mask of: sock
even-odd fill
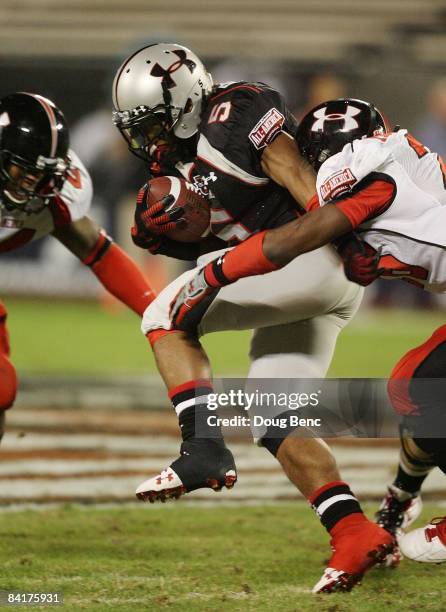
[[[335,481],[325,485],[317,490],[310,496],[309,501],[311,505],[316,512],[326,530],[330,533],[333,529],[341,520],[354,514],[354,522],[367,520],[363,513],[358,500],[353,494],[348,485],[342,481]]]
[[[429,459],[429,456],[416,446],[411,438],[401,438],[401,444],[400,457],[397,475],[392,485],[406,493],[414,494],[419,492],[424,481],[435,465],[434,461]],[[426,460],[423,460],[422,455],[425,455]],[[415,453],[422,456],[415,456]]]
[[[410,494],[411,497],[419,492],[424,481],[432,468],[430,467],[426,473],[422,475],[414,475],[408,474],[400,463],[398,467],[398,471],[394,481],[392,487],[399,490],[394,492],[400,501],[405,501],[409,497],[403,493]]]
[[[224,444],[223,438],[220,426],[212,426],[208,424],[207,419],[214,413],[208,409],[208,395],[214,392],[211,381],[204,379],[198,379],[187,382],[174,388],[169,391],[169,397],[173,405],[179,419],[179,423],[181,430],[183,441],[194,439],[207,439]]]

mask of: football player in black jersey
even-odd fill
[[[296,123],[279,93],[262,83],[239,82],[213,86],[212,78],[194,52],[178,45],[163,43],[143,48],[128,58],[118,71],[113,86],[114,120],[133,152],[147,159],[152,171],[183,176],[211,197],[211,233],[231,246],[246,241],[257,253],[256,237],[261,230],[278,227],[298,217],[315,192],[315,173],[300,155],[295,141]],[[250,378],[319,378],[325,376],[339,331],[355,313],[361,299],[361,289],[346,280],[340,260],[330,247],[324,247],[301,263],[274,273],[274,278],[258,277],[210,293],[199,329],[191,333],[172,328],[170,305],[177,292],[197,271],[188,271],[165,288],[144,314],[142,329],[152,344],[158,366],[179,419],[183,441],[179,458],[158,475],[143,482],[136,491],[140,500],[165,500],[205,486],[217,490],[235,485],[236,470],[232,454],[225,445],[220,428],[209,425],[208,398],[213,391],[210,366],[197,334],[226,329],[255,328],[251,349]],[[281,431],[273,426],[255,433],[256,439],[278,459],[288,477],[308,499],[331,536],[334,553],[314,592],[351,589],[368,569],[392,548],[393,537],[364,516],[357,500],[341,477],[328,446],[318,438],[293,436],[294,426]],[[144,200],[137,207],[133,232],[135,243],[152,251],[178,256],[178,245],[162,236],[167,224],[179,222],[178,213],[166,214],[161,203],[148,225],[140,214],[148,209]],[[189,260],[198,257],[200,245],[187,245]],[[180,154],[186,149],[194,154],[183,161]],[[210,255],[212,259],[228,249]]]

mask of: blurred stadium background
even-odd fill
[[[306,109],[322,100],[345,95],[373,100],[395,124],[402,125],[433,149],[446,156],[446,6],[444,0],[277,0],[228,0],[220,5],[199,0],[181,1],[141,0],[2,0],[0,4],[0,96],[19,90],[38,92],[54,100],[64,111],[71,127],[72,145],[92,173],[95,189],[93,215],[140,263],[159,288],[180,271],[179,263],[138,252],[128,240],[135,193],[146,177],[141,163],[130,155],[111,121],[111,82],[118,64],[132,51],[149,42],[172,40],[190,47],[206,61],[216,80],[262,80],[280,89],[298,118]],[[147,471],[161,467],[176,448],[176,427],[136,317],[102,294],[94,277],[50,237],[21,251],[2,255],[0,263],[0,293],[8,308],[13,358],[21,378],[21,390],[0,455],[0,503],[28,500],[131,500],[134,486]],[[397,358],[443,323],[443,298],[432,298],[408,285],[379,283],[369,289],[360,314],[341,336],[330,375],[386,377]],[[339,447],[340,466],[362,494],[378,497],[391,476],[396,454],[396,446],[388,442],[378,448]],[[241,468],[251,475],[252,488],[242,486],[235,497],[256,498],[255,480],[270,475],[270,484],[259,497],[294,497],[294,491],[264,452],[242,445],[237,449]],[[206,340],[217,374],[243,374],[246,370],[248,333],[215,335]],[[441,495],[441,478],[431,477],[431,495]]]

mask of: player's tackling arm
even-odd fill
[[[105,288],[113,295],[141,316],[146,308],[156,296],[142,273],[130,257],[87,216],[58,228],[53,231],[53,236],[56,238],[86,265],[90,268]]]
[[[282,267],[301,254],[314,250],[333,241],[354,229],[366,220],[378,215],[392,203],[396,189],[393,182],[382,178],[378,180],[371,180],[355,194],[324,206],[278,228],[258,233],[228,252],[224,257],[209,263],[206,267],[206,280],[210,286],[221,286],[234,282],[243,277],[267,273]]]
[[[378,180],[372,182],[361,191],[336,203],[330,203],[276,229],[259,232],[220,257],[210,262],[195,275],[179,292],[171,304],[171,316],[173,328],[195,333],[200,320],[219,288],[245,277],[268,273],[279,269],[301,254],[314,250],[333,241],[349,232],[365,220],[378,214],[391,204],[394,196],[394,185],[386,181]]]
[[[278,267],[282,267],[301,254],[314,250],[329,243],[352,230],[352,226],[348,218],[335,206],[329,205],[318,209],[291,222],[275,230],[267,231],[263,241],[263,250],[264,256]]]

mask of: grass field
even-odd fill
[[[0,589],[33,592],[62,591],[65,599],[64,609],[111,610],[185,610],[189,612],[208,610],[261,610],[265,611],[318,610],[330,612],[374,612],[393,610],[445,610],[444,568],[403,561],[397,570],[374,569],[352,593],[314,596],[309,591],[319,578],[329,554],[328,538],[307,506],[303,503],[254,506],[232,506],[198,507],[179,502],[175,505],[110,508],[104,509],[70,506],[52,510],[2,513],[0,527],[0,560],[1,566]],[[428,520],[442,510],[431,506],[425,509],[424,518]],[[368,506],[370,513],[377,508]]]
[[[421,610],[446,610],[445,576],[443,567],[403,562],[398,570],[373,570],[352,594],[314,597],[309,591],[321,574],[329,554],[328,537],[305,503],[279,503],[250,506],[221,504],[199,506],[181,503],[156,506],[120,506],[110,507],[70,505],[38,510],[3,510],[0,514],[0,590],[35,592],[63,591],[65,599],[64,610],[182,610],[186,612],[225,610],[360,612]],[[138,319],[127,311],[110,312],[90,303],[36,302],[6,299],[14,361],[20,373],[65,375],[134,374],[155,374],[155,366],[147,342],[140,333]],[[444,320],[442,312],[377,311],[361,313],[340,336],[330,376],[386,377],[399,356],[428,337]],[[204,340],[217,374],[246,373],[249,332],[213,334]],[[444,513],[444,508],[427,505],[419,524]],[[366,508],[371,516],[377,504],[369,504]]]
[[[91,303],[54,302],[36,302],[5,299],[9,316],[13,360],[20,372],[67,374],[134,373],[155,373],[155,365],[147,342],[139,330],[139,322],[136,316],[126,310],[106,311],[99,306]],[[440,325],[444,323],[444,313],[436,311],[391,310],[360,313],[356,318],[340,335],[334,360],[329,375],[336,377],[385,377],[402,354],[425,339]],[[247,354],[250,332],[225,332],[208,335],[204,340],[204,344],[209,351],[215,374],[242,374],[246,372],[248,363]]]

